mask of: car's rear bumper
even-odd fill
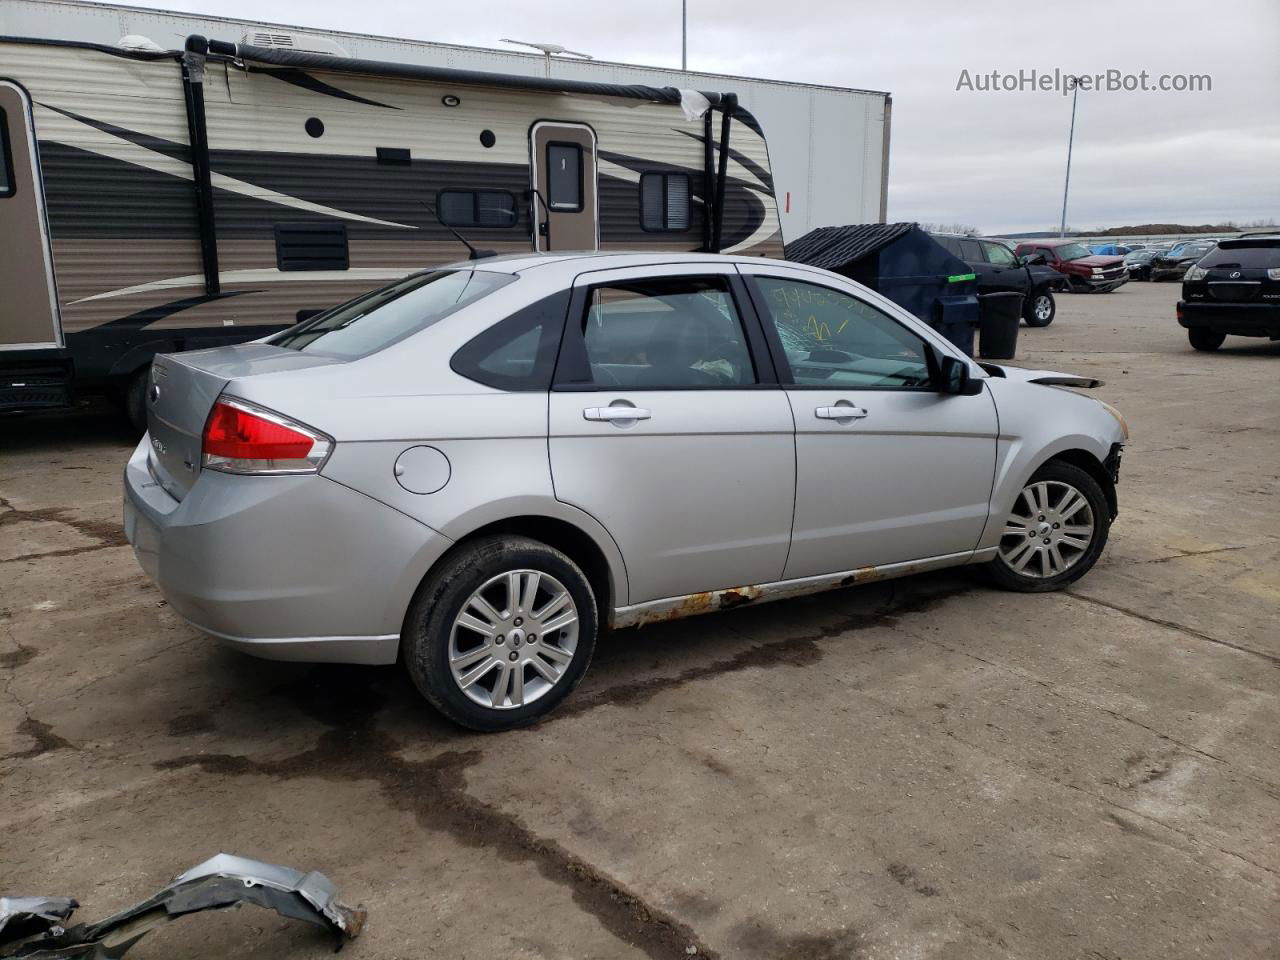
[[[322,476],[245,477],[204,470],[182,501],[175,500],[155,482],[148,466],[148,440],[145,436],[124,470],[124,527],[139,562],[177,614],[199,629],[244,652],[271,659],[324,662],[394,663],[404,615],[425,570],[452,544],[448,538],[397,511]]]
[[[1177,305],[1177,318],[1180,325],[1188,329],[1195,328],[1206,329],[1229,335],[1276,338],[1280,338],[1280,303],[1249,303],[1197,302],[1180,300]]]

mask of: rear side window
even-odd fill
[[[934,239],[948,252],[957,257],[961,256],[960,246],[958,238],[950,237],[935,237]]]
[[[7,113],[0,107],[0,197],[8,197],[13,195],[15,191],[15,182],[13,172],[8,131]]]
[[[740,316],[726,281],[719,277],[678,277],[596,287],[591,291],[583,324],[583,339],[592,382],[598,388],[670,389],[739,387],[757,383]]]
[[[1246,245],[1219,246],[1201,260],[1199,265],[1206,268],[1211,267],[1233,266],[1245,269],[1267,269],[1280,267],[1280,239],[1263,241],[1253,241]]]
[[[382,289],[356,299],[275,335],[269,341],[277,346],[347,359],[353,359],[369,355],[430,326],[461,308],[514,281],[513,275],[477,270],[439,270],[416,274]]]
[[[479,334],[459,349],[451,360],[451,368],[460,375],[497,389],[512,391],[545,391],[549,388],[571,293],[563,291],[530,305]]]
[[[959,241],[961,253],[961,258],[967,261],[974,262],[982,262],[984,258],[978,241],[969,239],[962,239]]]
[[[516,199],[512,193],[504,191],[478,191],[446,190],[440,192],[437,199],[437,209],[443,222],[448,226],[505,228],[516,226],[517,221]]]
[[[641,211],[641,227],[647,231],[687,231],[690,226],[690,182],[688,174],[674,173],[644,173],[640,179]]]
[[[582,148],[579,144],[559,143],[554,142],[546,145],[547,165],[548,204],[552,210],[563,212],[576,212],[583,210],[583,167]]]

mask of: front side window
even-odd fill
[[[739,387],[757,383],[740,316],[724,278],[679,278],[649,280],[597,287],[591,291],[584,319],[583,337],[593,385],[601,388],[622,387],[639,389]]]
[[[684,231],[690,228],[690,182],[688,174],[674,173],[644,173],[640,177],[641,225],[645,231]]]
[[[438,195],[437,206],[441,220],[447,225],[457,227],[481,227],[506,228],[515,226],[517,222],[516,199],[512,193],[503,191],[442,190]]]
[[[576,212],[583,210],[583,165],[582,148],[579,144],[551,143],[546,147],[548,205],[553,210],[563,212]]]
[[[813,387],[889,389],[925,386],[930,382],[926,342],[883,311],[840,291],[800,281],[762,276],[755,278],[772,324],[776,331],[796,385]]]
[[[430,326],[461,308],[514,281],[514,275],[478,270],[439,270],[415,274],[387,287],[356,299],[277,334],[268,341],[278,346],[346,359],[354,359],[372,354]]]
[[[1010,250],[1002,244],[990,242],[984,242],[983,245],[988,261],[993,264],[1003,266],[1012,266],[1016,264],[1016,259]]]
[[[0,197],[8,197],[13,195],[15,186],[10,149],[7,113],[0,107]]]

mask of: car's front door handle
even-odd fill
[[[585,408],[583,412],[584,419],[591,421],[629,421],[646,420],[651,418],[650,410],[631,406],[614,406]]]
[[[824,419],[841,421],[866,418],[868,414],[865,409],[851,405],[845,401],[833,406],[820,406],[815,409],[815,416],[820,419]]]

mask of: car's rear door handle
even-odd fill
[[[614,406],[585,408],[583,412],[584,419],[591,421],[627,421],[646,420],[652,418],[649,409],[618,405]]]
[[[820,419],[837,420],[837,421],[859,419],[869,416],[865,409],[851,405],[845,401],[833,406],[820,406],[815,409],[815,416]]]

